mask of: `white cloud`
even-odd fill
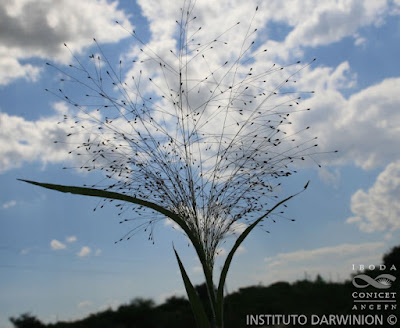
[[[313,135],[319,135],[320,151],[340,149],[337,162],[353,162],[366,169],[385,164],[395,159],[395,141],[399,134],[396,123],[400,120],[396,110],[400,102],[400,96],[398,92],[399,79],[387,79],[378,84],[365,89],[347,99],[340,93],[340,89],[353,87],[356,81],[347,62],[343,62],[337,68],[321,67],[303,70],[298,81],[299,89],[316,89],[317,94],[303,102],[302,107],[310,107],[314,110],[297,120],[307,125],[311,121]],[[306,4],[272,1],[268,5],[268,10],[260,6],[254,25],[262,27],[268,20],[282,22],[297,27],[291,32],[295,35],[307,35],[298,31],[325,24],[329,25],[328,30],[334,34],[323,42],[331,42],[352,34],[357,28],[366,24],[376,24],[388,11],[386,2],[364,2],[350,1],[346,6],[343,2],[320,1],[311,1]],[[56,139],[62,139],[69,131],[67,124],[55,125],[56,117],[48,117],[29,122],[21,117],[0,113],[0,172],[37,160],[47,163],[63,162],[71,158],[68,154],[68,145],[51,143]],[[217,35],[242,17],[252,17],[256,3],[250,4],[239,1],[222,1],[217,4],[206,1],[196,4],[197,25],[213,26],[212,34]],[[174,46],[173,35],[176,27],[175,18],[179,5],[164,5],[149,1],[141,1],[143,12],[149,20],[152,33],[152,40],[148,46],[152,49],[171,56],[169,49]],[[88,30],[97,30],[99,22],[93,23],[93,19],[103,22],[101,30],[110,30],[109,17],[121,15],[121,20],[125,14],[116,11],[115,4],[107,4],[102,0],[83,4],[85,11],[96,12],[97,18],[90,18]],[[63,13],[69,17],[70,11],[81,10],[80,5],[71,5],[65,1],[46,7],[43,2],[31,10],[42,11],[48,16],[48,24],[64,24],[63,18],[55,18],[58,14],[54,8],[63,6]],[[2,14],[17,19],[31,6],[31,1],[25,0],[19,5],[3,4],[8,9]],[[316,33],[306,36],[311,39],[303,45],[321,44]],[[245,33],[248,22],[239,26],[234,38],[229,41],[236,42],[237,36]],[[285,43],[274,43],[280,54],[284,48],[294,47],[289,41]],[[335,18],[348,21],[347,27],[337,29]],[[67,106],[58,102],[54,106],[60,113],[68,111]],[[219,62],[225,53],[215,53],[209,57],[214,61]],[[199,34],[199,40],[203,41],[210,38],[209,33]],[[224,11],[224,16],[233,22],[221,21],[219,10]],[[357,15],[362,17],[354,21],[353,17],[356,9],[360,9]],[[80,38],[77,43],[80,50],[85,44]],[[117,32],[108,32],[115,38],[121,37]],[[325,23],[320,17],[331,17]],[[77,143],[84,138],[83,133],[79,139]]]
[[[102,252],[102,250],[101,249],[97,249],[95,253],[95,256],[100,256]]]
[[[79,252],[77,254],[78,257],[85,257],[90,255],[91,253],[91,249],[89,247],[85,246],[83,246]]]
[[[61,140],[65,139],[66,131],[58,125],[55,117],[42,118],[37,121],[27,121],[23,118],[18,116],[12,116],[5,113],[0,113],[0,172],[13,168],[21,166],[23,162],[28,161],[40,160],[45,163],[48,162],[58,162],[68,158],[68,150],[61,144],[56,146],[53,142],[57,139]]]
[[[267,265],[265,273],[255,273],[252,279],[268,284],[278,281],[292,281],[304,279],[305,275],[309,277],[314,278],[317,274],[321,274],[324,279],[329,280],[338,280],[348,279],[352,270],[352,265],[364,264],[362,265],[379,264],[381,261],[381,256],[385,247],[385,243],[381,242],[370,242],[372,243],[354,244],[345,244],[308,250],[300,250],[292,252],[278,254],[275,256],[265,258]]]
[[[243,246],[239,246],[236,252],[236,255],[243,254],[247,252],[247,249]]]
[[[265,258],[265,261],[268,263],[268,267],[274,267],[286,264],[293,262],[300,262],[323,259],[329,257],[330,261],[334,257],[344,258],[345,257],[353,257],[358,254],[363,253],[373,252],[380,249],[385,245],[381,242],[374,242],[376,243],[354,244],[344,244],[330,247],[326,247],[310,250],[301,250],[288,253],[282,253],[277,255],[273,257]]]
[[[172,226],[172,230],[173,228],[174,230],[182,232],[183,230],[181,228],[176,222],[169,218],[168,218],[164,221],[164,225],[167,226]]]
[[[314,47],[334,43],[346,37],[352,37],[362,27],[370,25],[378,26],[384,22],[385,16],[391,13],[392,9],[387,1],[383,0],[377,1],[360,1],[356,0],[340,1],[319,0],[301,1],[291,1],[271,0],[264,4],[257,1],[222,0],[217,2],[213,1],[202,1],[196,3],[195,10],[198,24],[202,26],[213,26],[216,36],[238,21],[245,27],[252,18],[258,4],[259,9],[254,19],[255,26],[260,29],[269,22],[277,22],[285,24],[293,28],[284,41],[286,51],[294,48],[310,46]],[[154,39],[164,39],[171,36],[176,28],[175,21],[180,4],[175,2],[173,6],[168,0],[158,1],[143,0],[138,2],[142,9],[144,14],[149,20]],[[275,52],[279,56],[279,52]]]
[[[310,125],[312,136],[318,136],[319,151],[326,151],[339,150],[339,153],[331,156],[324,156],[326,165],[354,163],[365,170],[387,164],[398,159],[398,141],[400,137],[400,95],[398,91],[400,87],[400,78],[388,78],[378,83],[353,94],[347,99],[337,90],[348,82],[340,66],[335,71],[329,70],[323,72],[324,68],[316,68],[310,74],[306,73],[298,82],[301,87],[309,87],[313,84],[310,79],[317,76],[317,91],[314,96],[301,102],[303,108],[312,108],[311,112],[298,115],[296,125],[301,126]],[[310,133],[307,137],[311,137]]]
[[[19,61],[35,57],[46,58],[66,63],[72,56],[62,43],[66,42],[74,52],[81,52],[93,43],[92,38],[96,37],[100,42],[109,43],[114,43],[129,36],[127,32],[115,25],[116,19],[129,29],[132,29],[127,16],[122,11],[117,9],[117,2],[108,2],[104,0],[87,0],[75,2],[64,0],[57,1],[45,0],[23,0],[19,1],[0,1],[0,28],[2,32],[0,36],[0,85],[9,83],[18,78],[23,78],[34,81],[39,77],[40,69],[29,64],[23,64]]]
[[[388,165],[383,172],[380,173],[372,187],[367,191],[360,189],[351,197],[351,209],[354,216],[347,219],[347,223],[356,223],[362,231],[369,232],[384,231],[388,233],[400,229],[400,204],[398,200],[400,192],[400,161],[396,161]]]
[[[230,230],[230,232],[236,234],[240,235],[240,234],[244,232],[244,230],[249,226],[246,223],[242,222],[235,222],[231,225]]]
[[[241,22],[234,37],[226,38],[230,42],[240,46],[241,36],[245,35],[248,24],[253,18],[253,25],[260,31],[270,23],[286,24],[291,30],[282,43],[270,39],[274,35],[268,36],[269,40],[261,48],[268,48],[271,55],[277,59],[287,60],[292,57],[297,59],[301,55],[304,48],[309,47],[325,46],[339,41],[347,37],[353,37],[357,35],[356,41],[359,46],[365,39],[357,33],[360,29],[367,26],[379,26],[383,24],[387,16],[394,13],[392,6],[386,0],[372,1],[360,1],[356,0],[340,1],[319,0],[301,1],[291,1],[271,0],[264,4],[257,1],[222,0],[217,2],[208,0],[196,2],[195,8],[196,20],[196,26],[208,27],[196,34],[196,40],[203,44],[206,39],[210,39],[222,33],[237,22]],[[175,2],[172,6],[170,1],[143,0],[138,2],[149,22],[152,35],[151,49],[158,50],[164,45],[168,51],[173,47],[172,36],[175,32],[176,26],[175,19],[179,19],[177,13],[181,4]],[[257,14],[254,16],[256,6],[260,6]]]
[[[364,46],[366,45],[367,41],[368,40],[364,37],[361,37],[357,35],[355,37],[354,45],[359,46],[365,47]]]
[[[75,236],[69,236],[66,238],[66,242],[71,243],[75,242],[77,241],[77,237]]]
[[[270,40],[259,46],[259,50],[267,48],[272,57],[268,60],[283,59],[287,62],[291,56],[298,59],[302,52],[298,49],[310,46],[324,45],[339,41],[344,37],[353,36],[361,26],[376,24],[390,12],[386,1],[380,1],[372,3],[353,0],[348,2],[320,1],[314,0],[303,2],[272,0],[265,7],[257,1],[223,1],[205,1],[197,2],[194,10],[196,18],[192,23],[194,31],[198,26],[205,27],[200,31],[196,32],[196,42],[203,44],[223,33],[240,21],[241,24],[234,28],[235,33],[224,35],[224,40],[230,44],[229,52],[237,51],[229,59],[237,57],[250,22],[252,22],[252,26],[260,31],[271,22],[284,23],[293,28],[285,40],[281,42]],[[170,49],[174,49],[177,43],[174,39],[177,26],[175,22],[180,5],[177,3],[172,6],[168,0],[160,1],[138,1],[150,24],[152,36],[149,48],[160,54],[162,58],[171,58]],[[227,57],[226,51],[222,50],[218,52],[207,53],[213,63],[223,63]],[[139,47],[136,47],[132,54],[140,54]],[[261,63],[265,68],[266,63],[264,58]],[[255,15],[255,9],[259,4],[259,9]],[[204,71],[204,67],[199,67],[200,71]],[[249,38],[255,38],[255,34]]]
[[[324,97],[327,92],[335,92],[340,94],[338,90],[351,88],[356,85],[356,75],[351,72],[350,62],[344,61],[335,68],[331,67],[320,66],[313,69],[309,67],[304,68],[301,75],[297,81],[298,89],[303,90],[312,90],[316,93],[310,99],[315,99],[323,93]]]
[[[319,152],[337,150],[341,152],[332,156],[327,156],[326,164],[341,164],[354,163],[358,166],[367,169],[386,164],[398,157],[396,140],[400,139],[399,125],[399,115],[400,95],[397,91],[400,84],[400,79],[387,79],[345,98],[341,90],[355,88],[357,81],[357,75],[351,72],[350,64],[345,61],[334,68],[328,67],[306,68],[298,75],[297,84],[299,90],[315,90],[316,94],[301,102],[302,108],[312,107],[312,111],[297,115],[293,119],[293,130],[310,125],[312,137],[318,136]],[[258,49],[268,48],[268,52],[280,59],[288,60],[290,52],[293,56],[302,54],[295,49],[332,44],[347,37],[357,37],[359,45],[364,38],[358,32],[361,27],[369,26],[380,26],[390,13],[391,7],[387,1],[364,2],[356,1],[314,1],[305,2],[269,1],[267,7],[260,6],[253,26],[261,28],[270,21],[285,23],[294,27],[283,42],[268,41]],[[237,36],[243,35],[244,30],[253,15],[256,3],[246,2],[244,6],[241,2],[221,1],[217,4],[206,1],[196,4],[195,13],[198,18],[195,26],[211,26],[216,29],[214,34],[224,31],[232,22],[221,21],[219,10],[224,11],[224,17],[234,18],[249,17],[235,31],[236,41],[228,39],[232,42],[240,42]],[[149,47],[170,58],[169,49],[174,49],[173,33],[176,27],[171,15],[175,14],[176,8],[161,5],[156,7],[152,1],[139,1],[151,25],[152,37]],[[321,177],[333,184],[339,177],[338,171],[334,173],[323,172]],[[221,62],[225,52],[206,53],[212,62]],[[201,34],[201,30],[196,36],[200,43],[211,37],[210,33]],[[265,61],[255,61],[253,66],[266,65]],[[133,53],[140,53],[138,47]],[[236,54],[230,54],[234,59]],[[194,72],[197,66],[193,65]]]
[[[336,168],[332,171],[331,171],[327,168],[323,167],[318,170],[318,174],[322,181],[329,185],[334,186],[332,187],[338,188],[338,187],[340,180],[340,172],[338,168]]]
[[[286,42],[290,47],[301,46],[310,46],[314,47],[334,43],[348,36],[352,36],[359,28],[370,25],[378,26],[383,23],[385,14],[388,14],[389,7],[387,1],[359,1],[355,0],[345,1],[319,1],[316,0],[307,2],[293,2],[281,1],[282,18],[288,22],[292,21],[296,22],[295,28],[288,36]]]
[[[59,124],[56,123],[62,118],[61,114],[71,114],[64,103],[56,103],[52,105],[57,113],[56,115],[41,118],[35,121],[29,121],[19,116],[15,116],[0,112],[0,173],[7,170],[20,167],[23,163],[28,162],[40,161],[44,164],[65,162],[74,160],[76,163],[81,160],[69,152],[72,148],[71,144],[75,143],[80,144],[90,135],[90,127],[94,124],[87,118],[82,118],[81,123],[89,129],[78,133],[71,130],[70,125],[65,119]],[[66,139],[67,134],[74,132],[71,136]],[[53,142],[58,141],[58,143]]]
[[[14,200],[10,200],[12,201],[9,201],[5,203],[3,203],[2,208],[7,209],[15,206],[18,203]]]
[[[3,72],[0,75],[0,85],[6,85],[16,79],[20,78],[24,78],[25,80],[34,82],[38,79],[41,69],[38,67],[33,66],[29,64],[22,64],[16,59],[12,57],[4,55],[2,56],[0,51],[0,72]]]
[[[59,241],[55,239],[53,239],[50,243],[50,245],[53,251],[54,250],[58,250],[65,249],[66,247],[66,245]]]
[[[77,306],[77,307],[81,309],[82,308],[90,307],[94,304],[90,301],[82,301],[78,303]]]

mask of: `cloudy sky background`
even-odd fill
[[[88,313],[125,303],[135,297],[150,297],[159,302],[174,294],[183,294],[183,288],[171,247],[172,240],[182,254],[182,259],[195,284],[203,281],[198,262],[183,238],[168,225],[157,227],[155,246],[148,242],[146,235],[139,235],[127,242],[114,244],[127,230],[118,223],[115,210],[111,208],[93,212],[98,200],[59,194],[16,182],[17,178],[77,185],[98,181],[99,176],[61,169],[64,165],[74,163],[66,148],[52,142],[63,132],[55,123],[70,109],[43,90],[56,86],[59,76],[45,65],[48,60],[61,66],[69,64],[73,57],[63,44],[67,43],[75,55],[86,57],[94,51],[92,40],[94,36],[113,60],[128,59],[137,52],[137,44],[115,21],[129,29],[135,29],[145,42],[162,54],[167,54],[173,42],[180,6],[170,1],[44,1],[1,1],[0,8],[0,180],[0,326],[6,326],[7,317],[29,311],[44,321],[65,320],[82,317]],[[260,6],[253,24],[258,27],[257,46],[268,49],[269,61],[284,64],[317,57],[317,62],[303,70],[296,80],[299,90],[314,90],[315,94],[303,101],[302,106],[313,109],[297,119],[301,126],[311,126],[313,135],[318,135],[321,151],[338,149],[339,153],[321,159],[324,168],[308,167],[292,178],[287,193],[296,191],[311,179],[309,190],[290,202],[287,216],[297,221],[281,220],[271,227],[269,235],[259,229],[244,243],[231,268],[227,283],[228,290],[259,283],[268,284],[280,280],[292,281],[321,274],[327,280],[343,280],[349,276],[352,264],[379,263],[382,254],[398,243],[400,235],[400,152],[400,66],[398,62],[400,51],[400,1],[268,1],[268,5],[254,1],[214,1],[199,0],[196,5],[197,21],[212,38],[237,21],[248,22]],[[127,71],[135,68],[126,66]]]

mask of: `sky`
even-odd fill
[[[170,0],[107,1],[103,0],[62,1],[38,0],[7,0],[0,3],[0,319],[0,326],[9,327],[8,318],[28,311],[45,322],[81,318],[90,313],[127,303],[136,297],[152,298],[158,303],[173,295],[184,295],[184,289],[172,247],[174,243],[193,282],[202,283],[200,264],[186,239],[167,222],[156,226],[155,243],[149,242],[147,234],[138,234],[129,240],[115,244],[127,231],[127,226],[119,224],[118,211],[110,206],[94,211],[100,200],[52,192],[20,182],[18,178],[71,185],[93,184],[100,179],[102,174],[63,169],[80,163],[78,158],[68,153],[68,144],[54,144],[54,139],[69,131],[65,124],[57,125],[63,115],[73,113],[74,108],[48,92],[45,88],[57,90],[60,83],[60,73],[45,63],[50,62],[64,71],[75,56],[85,63],[90,55],[100,52],[93,42],[94,37],[112,62],[124,61],[124,80],[139,68],[132,60],[140,57],[140,47],[144,46],[163,56],[170,56],[170,49],[176,47],[176,22],[181,4]],[[196,23],[203,28],[198,38],[211,40],[239,21],[241,25],[229,41],[235,46],[250,24],[258,29],[252,36],[255,50],[268,49],[263,59],[253,59],[254,70],[274,62],[284,65],[317,60],[296,74],[296,90],[313,90],[301,102],[302,108],[312,108],[295,117],[296,126],[308,127],[318,139],[320,155],[314,157],[321,165],[302,165],[286,184],[281,196],[297,192],[310,179],[309,189],[289,202],[285,217],[268,227],[269,233],[257,228],[242,245],[235,257],[227,279],[227,290],[231,292],[243,287],[258,284],[267,285],[281,280],[314,279],[318,272],[325,280],[342,281],[350,276],[353,265],[379,264],[384,253],[400,243],[400,151],[400,66],[398,62],[400,51],[400,1],[312,1],[220,1],[198,0],[195,5]],[[215,271],[219,272],[232,238],[220,250]],[[210,58],[217,62],[226,54],[214,51]],[[126,31],[133,29],[142,41],[141,45]],[[73,96],[85,96],[79,88],[71,88]]]

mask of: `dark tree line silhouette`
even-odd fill
[[[353,304],[352,293],[357,290],[353,285],[351,279],[341,282],[328,282],[318,275],[314,281],[303,280],[292,283],[284,282],[278,282],[268,286],[254,286],[242,288],[226,297],[225,308],[226,317],[225,321],[226,327],[246,327],[246,315],[255,314],[302,314],[308,316],[314,314],[318,315],[337,314],[393,314],[400,318],[400,309],[382,311],[369,309],[352,311]],[[179,328],[196,327],[189,301],[182,297],[171,297],[160,305],[155,305],[154,301],[148,299],[136,298],[128,304],[122,305],[116,310],[109,309],[104,311],[92,314],[83,319],[71,322],[60,322],[45,324],[29,313],[22,314],[17,318],[9,318],[15,328],[137,328]],[[364,273],[373,277],[386,273],[396,276],[396,280],[391,287],[390,291],[398,291],[400,284],[397,273],[400,268],[400,247],[399,245],[383,256],[382,264],[386,266],[386,270],[381,271],[378,265],[374,270],[366,270]],[[203,302],[207,303],[207,287],[203,284],[195,287],[199,297]],[[369,287],[362,291],[377,291],[373,287]],[[394,266],[397,270],[390,270]]]

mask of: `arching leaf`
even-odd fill
[[[177,252],[174,247],[174,250],[179,266],[186,290],[198,328],[206,328],[210,327],[210,325],[202,303],[198,296],[196,291],[191,282],[186,272]]]

